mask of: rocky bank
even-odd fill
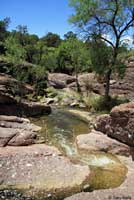
[[[9,146],[21,146],[30,145],[36,142],[36,137],[37,132],[41,130],[41,127],[39,127],[33,124],[27,119],[14,116],[8,116],[0,115],[0,147],[4,147],[8,145]]]
[[[119,96],[129,100],[129,101],[133,101],[134,99],[134,86],[133,88],[134,82],[134,78],[133,80],[134,74],[134,61],[130,62],[126,62],[126,64],[127,66],[125,75],[123,79],[119,78],[115,73],[111,78],[110,85],[110,94],[114,96]],[[79,84],[81,88],[82,93],[86,95],[87,97],[92,92],[99,95],[104,95],[105,82],[103,78],[97,76],[93,73],[82,73],[84,74],[79,74],[78,78]],[[66,75],[68,74],[56,73],[52,73],[48,75],[48,85],[56,89],[63,89],[69,88],[71,92],[71,90],[76,91],[76,79],[74,76]],[[76,101],[72,100],[71,103],[76,102]]]
[[[34,144],[37,143],[36,137],[40,127],[31,124],[29,120],[21,117],[36,116],[51,113],[51,107],[40,103],[26,102],[24,96],[34,90],[30,86],[21,84],[11,77],[0,74],[0,190],[2,191],[6,189],[19,191],[28,197],[31,197],[39,199],[62,199],[67,196],[77,193],[79,193],[66,199],[68,200],[88,200],[92,199],[97,200],[121,198],[133,199],[134,195],[133,191],[134,179],[134,165],[130,157],[126,158],[121,158],[128,168],[128,173],[125,182],[119,187],[115,189],[110,189],[84,193],[80,193],[82,191],[90,187],[91,172],[89,166],[80,162],[74,162],[61,154],[58,149],[42,144]],[[129,103],[113,108],[110,114],[99,116],[95,125],[97,132],[93,131],[90,133],[81,135],[76,138],[76,145],[79,153],[84,152],[87,154],[90,152],[96,152],[100,151],[107,152],[114,154],[129,156],[130,151],[134,158],[134,103]],[[117,87],[117,81],[110,83],[115,86],[119,93],[118,94],[124,95],[130,94],[130,99],[133,98],[133,88],[131,84],[133,80],[130,76],[133,75],[133,66],[127,68],[128,72],[126,74],[127,79],[125,82],[121,82],[120,87]],[[65,76],[61,75],[59,79],[54,75],[49,76],[49,85],[58,88],[71,88],[75,87],[75,77]],[[82,75],[80,79],[81,86],[86,89],[88,74],[85,81]],[[96,81],[94,87],[94,92],[101,93],[102,84],[99,85],[99,91],[97,88],[98,86]],[[121,87],[125,89],[128,82],[127,89],[122,93]],[[19,95],[19,100],[15,97]],[[112,91],[115,91],[113,87],[112,85]],[[21,95],[24,97],[21,99]]]
[[[129,102],[131,103],[122,104],[113,108],[109,115],[105,115],[99,116],[96,122],[96,130],[100,131],[112,138],[116,139],[117,140],[130,146],[132,156],[134,159],[134,102]]]
[[[33,93],[34,90],[30,85],[21,83],[15,79],[8,75],[2,74],[0,74],[0,115],[12,115],[21,117],[25,116],[27,117],[41,115],[45,114],[49,114],[51,111],[51,107],[44,104],[32,102],[27,101],[25,97],[28,93],[29,94]]]

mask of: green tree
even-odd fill
[[[54,33],[48,32],[47,35],[42,38],[42,40],[43,40],[45,45],[49,47],[58,47],[60,45],[61,41],[61,39],[59,35]]]
[[[60,64],[64,65],[65,68],[66,64],[67,64],[69,68],[71,64],[72,68],[73,66],[74,75],[75,73],[76,79],[77,91],[80,92],[80,86],[78,80],[78,73],[79,73],[88,69],[89,69],[90,65],[90,59],[88,49],[87,49],[85,44],[81,41],[75,38],[70,38],[62,43],[59,49],[59,54]]]
[[[18,25],[16,28],[17,32],[16,30],[16,37],[19,41],[19,43],[23,46],[27,45],[26,44],[26,37],[28,34],[28,29],[26,25]]]
[[[65,40],[72,38],[72,39],[76,39],[77,37],[77,35],[71,31],[70,31],[65,34],[64,35]]]
[[[70,52],[70,42],[68,41],[63,41],[59,47],[58,49],[57,58],[57,62],[58,66],[56,70],[57,72],[68,73],[68,74],[72,73],[73,68],[72,66],[72,62]]]
[[[107,70],[104,70],[105,80],[106,80],[105,95],[106,99],[109,99],[110,81],[111,75],[113,71],[121,72],[123,70],[119,69],[125,66],[118,62],[118,56],[120,47],[122,44],[122,40],[126,39],[125,38],[124,35],[133,27],[134,19],[134,1],[124,0],[104,0],[100,1],[96,0],[69,0],[70,4],[74,9],[74,13],[70,18],[70,22],[75,24],[83,33],[87,38],[90,38],[97,34],[97,40],[102,40],[106,42],[107,44],[111,46],[112,50],[112,54],[111,61],[109,61],[107,68]]]
[[[0,41],[4,41],[4,40],[7,35],[7,29],[9,25],[10,21],[10,18],[6,17],[8,18],[4,18],[3,20],[0,20]]]
[[[31,62],[29,63],[34,63],[34,59],[33,57],[35,56],[36,52],[36,45],[39,40],[38,36],[34,34],[30,34],[29,35],[27,26],[20,25],[16,27],[16,30],[14,30],[9,34],[12,36],[15,38],[16,38],[16,39],[21,46],[25,49],[26,53],[26,61]]]
[[[35,64],[40,65],[42,64],[40,63],[44,64],[42,63],[43,55],[47,53],[47,47],[42,40],[41,38],[37,43],[36,42],[35,49],[36,53],[33,58]]]
[[[10,58],[11,59],[13,63],[17,63],[23,61],[25,58],[25,53],[26,53],[24,49],[19,43],[17,39],[12,36],[9,36],[5,41],[6,52],[6,56]]]
[[[8,33],[7,29],[10,22],[10,18],[6,18],[2,20],[0,20],[0,54],[4,54],[5,53],[5,49],[4,42],[8,35],[9,35],[9,31]]]
[[[34,63],[34,58],[35,58],[37,54],[37,50],[36,46],[37,48],[37,44],[39,40],[39,39],[37,35],[33,35],[27,34],[25,37],[25,46],[24,47],[26,51],[26,61],[31,62],[29,63]]]
[[[58,52],[57,48],[53,47],[45,47],[45,51],[43,55],[42,54],[42,59],[40,64],[43,66],[45,66],[46,70],[51,71],[49,72],[54,72],[56,70],[57,66],[57,50]]]

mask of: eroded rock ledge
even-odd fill
[[[51,112],[51,107],[40,103],[30,102],[25,102],[23,101],[19,103],[17,102],[10,104],[1,103],[0,106],[0,115],[15,115],[21,117],[32,117],[48,114],[52,113]]]
[[[8,145],[11,146],[15,146],[30,145],[34,143],[35,143],[36,136],[36,132],[40,130],[42,128],[32,124],[31,124],[29,120],[24,118],[20,118],[15,116],[8,116],[0,115],[0,147],[3,147]]]
[[[122,104],[119,106],[114,107],[111,112],[110,115],[103,115],[98,117],[96,124],[96,130],[100,131],[106,134],[111,137],[116,139],[132,147],[134,147],[134,102],[132,102],[130,103]]]
[[[0,72],[0,115],[15,115],[21,117],[27,117],[41,115],[45,114],[49,114],[51,111],[51,107],[44,104],[39,103],[31,102],[26,101],[26,95],[31,94],[34,92],[34,88],[31,86],[27,84],[23,84],[18,81],[10,76],[5,74],[1,74]]]
[[[113,138],[121,142],[130,146],[130,152],[132,156],[132,157],[134,161],[134,102],[129,102],[131,103],[122,104],[119,106],[114,107],[109,115],[105,115],[99,116],[96,122],[96,130],[100,131],[112,138]]]

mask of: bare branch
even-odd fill
[[[115,9],[111,23],[111,25],[115,34],[116,38],[118,38],[118,32],[115,25],[115,20],[119,9],[118,0],[115,0]]]
[[[129,28],[133,26],[134,19],[132,18],[125,26],[120,32],[119,35],[120,38],[124,32]]]
[[[100,39],[102,39],[103,40],[109,44],[114,48],[115,48],[114,44],[109,40],[101,36],[100,35]]]

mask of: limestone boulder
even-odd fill
[[[130,62],[132,63],[127,63],[127,66],[124,78],[123,79],[119,79],[119,77],[114,74],[111,81],[110,82],[110,94],[116,96],[120,96],[125,98],[131,101],[133,101],[134,99],[134,77],[133,79],[134,75],[134,62]],[[102,83],[100,81],[94,84],[93,85],[94,91],[95,91],[99,94],[104,95],[105,84],[104,80]]]
[[[23,111],[22,115],[22,117],[24,112],[24,115],[30,117],[30,116],[32,117],[40,115],[50,114],[51,112],[51,107],[42,103],[28,102],[23,102],[20,104],[20,108],[22,105],[22,113]]]

